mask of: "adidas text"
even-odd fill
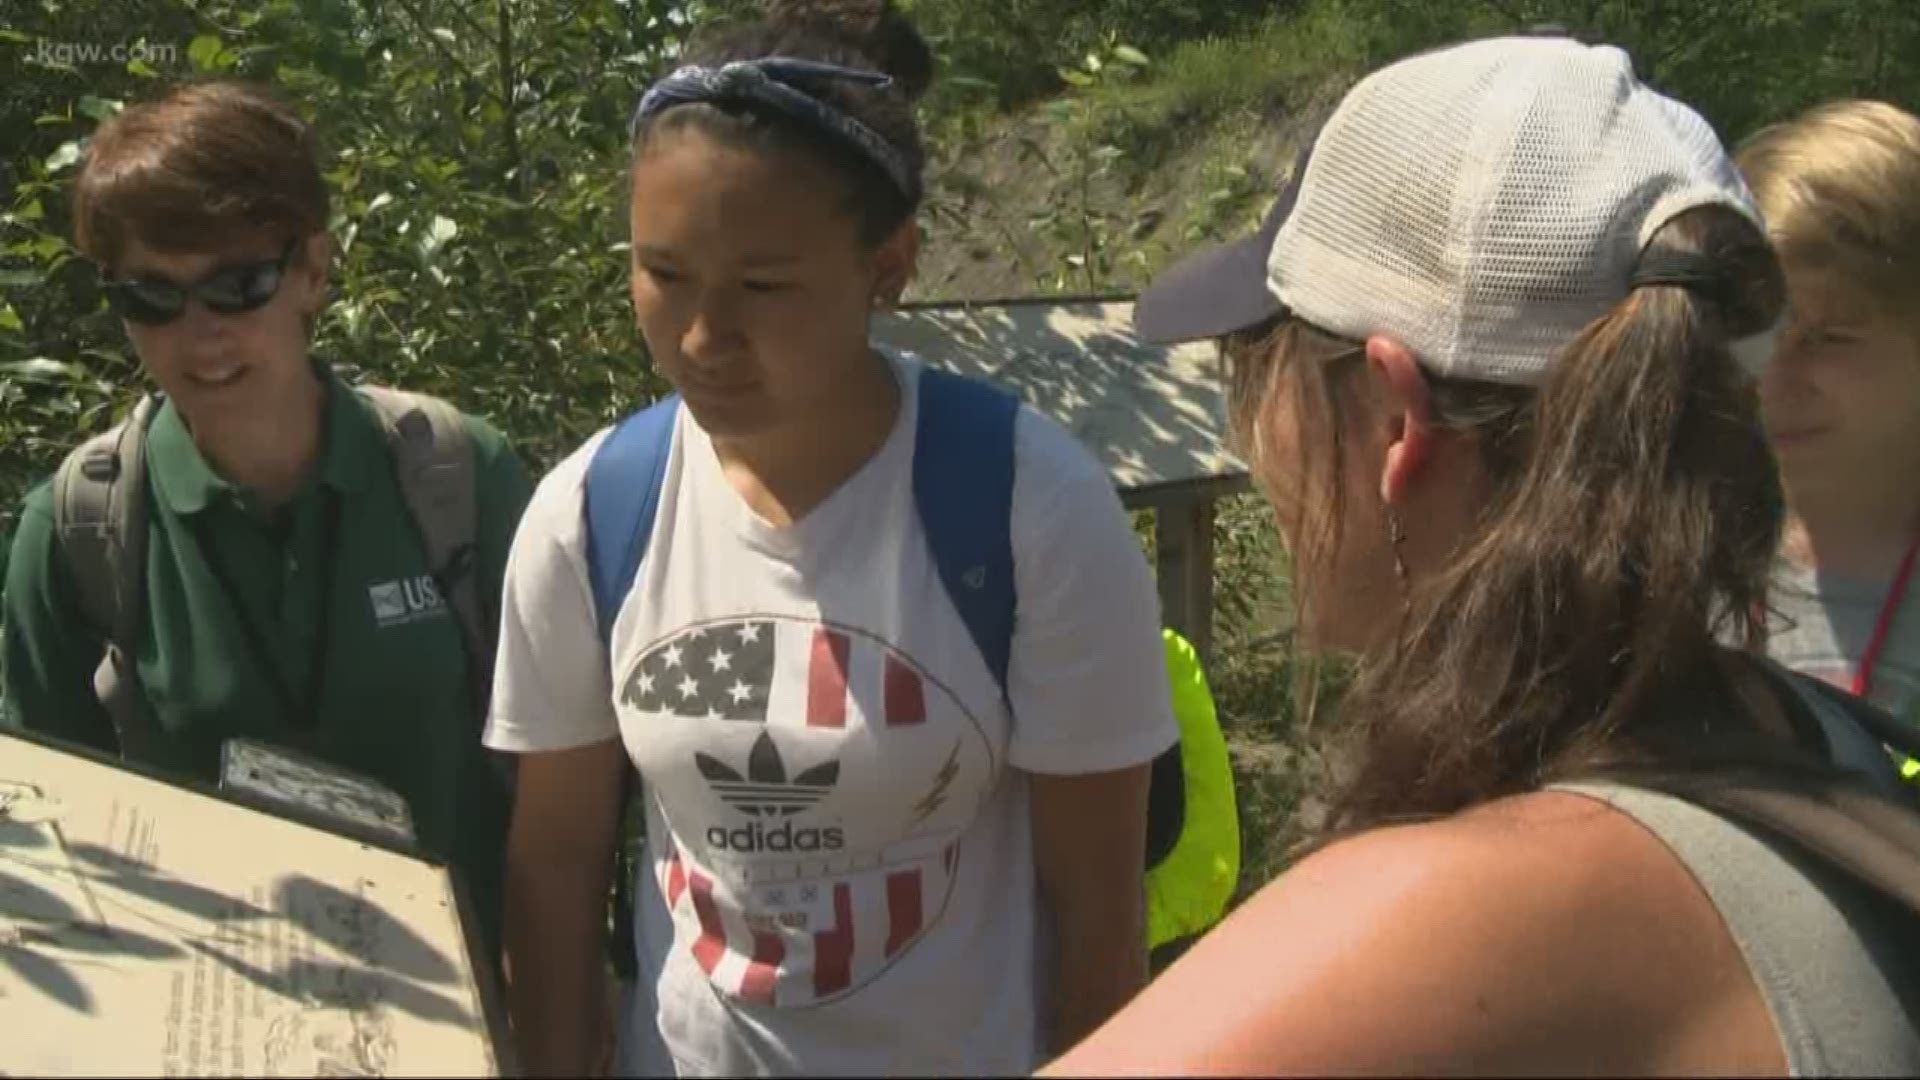
[[[715,849],[745,854],[799,852],[838,851],[844,847],[843,830],[837,827],[815,828],[796,828],[789,822],[770,828],[755,822],[729,829],[716,826],[708,829],[706,835],[707,843]]]

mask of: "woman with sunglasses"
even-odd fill
[[[202,781],[217,781],[229,739],[266,740],[382,783],[405,798],[419,843],[459,867],[470,886],[485,939],[497,940],[500,865],[508,810],[506,777],[478,744],[490,644],[463,633],[452,598],[469,587],[484,612],[496,611],[507,548],[532,484],[509,446],[493,427],[424,398],[436,439],[471,446],[467,467],[471,576],[461,581],[431,562],[396,468],[390,429],[365,397],[310,354],[311,333],[326,296],[328,199],[311,130],[289,106],[258,86],[218,80],[185,86],[107,119],[92,137],[73,192],[77,247],[100,266],[107,298],[160,396],[120,430],[145,469],[100,468],[84,459],[28,494],[12,549],[5,590],[5,689],[13,722],[29,730]],[[112,495],[130,523],[144,521],[131,597],[111,588],[114,576],[85,561],[86,526],[54,491],[78,492],[71,504],[107,497],[100,485],[141,475]],[[114,608],[105,618],[90,601],[105,587]]]
[[[1018,613],[1002,685],[938,570],[915,476],[920,442],[956,387],[994,394],[869,343],[870,313],[899,299],[914,269],[923,152],[911,110],[932,75],[928,46],[884,0],[789,2],[759,21],[710,36],[643,96],[634,120],[631,179],[632,302],[654,364],[678,389],[651,530],[639,536],[588,533],[595,500],[650,483],[647,470],[600,472],[600,448],[632,428],[598,435],[542,481],[514,543],[488,744],[518,756],[517,800],[508,853],[509,1004],[531,1073],[579,1076],[600,1051],[608,877],[625,773],[639,769],[647,835],[634,890],[637,981],[621,1013],[620,1071],[649,1075],[1018,1075],[1097,1024],[1145,979],[1143,889],[1149,763],[1177,739],[1150,571],[1106,473],[1070,433],[1027,408],[1013,414],[1010,543]],[[639,542],[646,554],[609,594],[593,587],[601,552]],[[948,440],[963,468],[985,469],[992,455]]]
[[[1169,271],[1139,301],[1138,328],[1146,338],[1222,340],[1237,430],[1292,551],[1304,636],[1358,654],[1358,674],[1339,711],[1350,737],[1317,848],[1248,901],[1050,1074],[1913,1075],[1920,1045],[1909,1008],[1920,983],[1910,918],[1836,866],[1654,787],[1656,772],[1713,781],[1748,765],[1784,779],[1856,784],[1898,800],[1899,780],[1867,731],[1833,714],[1824,754],[1789,721],[1799,679],[1737,648],[1769,574],[1782,520],[1777,477],[1760,431],[1755,385],[1785,290],[1758,213],[1711,128],[1689,108],[1640,84],[1624,52],[1551,36],[1469,42],[1402,61],[1366,77],[1335,107],[1259,235]]]

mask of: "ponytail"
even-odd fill
[[[1746,217],[1709,207],[1684,214],[1666,224],[1643,252],[1641,283],[1572,343],[1537,392],[1436,380],[1436,412],[1478,430],[1495,494],[1451,565],[1413,595],[1408,618],[1379,662],[1366,665],[1341,706],[1353,770],[1330,799],[1329,830],[1336,836],[1391,821],[1431,818],[1609,763],[1696,757],[1728,731],[1730,691],[1716,658],[1720,643],[1747,635],[1771,565],[1783,517],[1777,473],[1759,425],[1754,384],[1728,346],[1773,324],[1785,300],[1782,276],[1763,236]],[[1460,419],[1475,401],[1487,406],[1478,417]]]

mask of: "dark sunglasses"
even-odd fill
[[[258,262],[217,267],[191,285],[183,286],[159,275],[119,278],[103,274],[101,282],[111,307],[121,318],[150,327],[171,323],[184,312],[188,300],[197,298],[213,312],[232,316],[256,310],[274,299],[298,242],[291,239],[277,258]]]

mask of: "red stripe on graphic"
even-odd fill
[[[817,628],[813,637],[808,686],[807,726],[842,729],[845,725],[847,706],[847,672],[851,640],[844,634]]]
[[[917,671],[890,653],[886,658],[884,679],[885,723],[890,727],[922,724],[926,717],[922,680]]]
[[[846,990],[851,982],[851,963],[854,945],[852,920],[853,916],[850,886],[844,883],[834,885],[834,929],[814,934],[815,946],[814,981],[816,996],[823,997]]]
[[[668,875],[665,898],[669,912],[676,906],[686,887],[686,875],[684,866],[676,850],[669,858]]]
[[[885,948],[885,956],[892,957],[921,930],[923,923],[922,888],[922,875],[919,869],[888,874],[886,885],[889,920],[889,933]]]
[[[742,979],[741,996],[749,1002],[771,1005],[774,1001],[774,993],[780,966],[785,956],[784,942],[777,933],[755,931],[753,935],[753,955]]]
[[[692,953],[704,972],[711,976],[725,954],[724,927],[712,896],[713,883],[703,874],[695,871],[690,874],[690,890],[702,935],[692,945]]]

